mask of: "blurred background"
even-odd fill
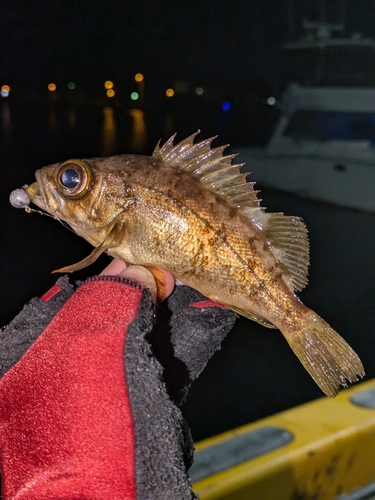
[[[335,1],[298,0],[286,2],[276,0],[228,1],[200,0],[58,1],[53,2],[2,0],[0,20],[0,214],[1,220],[0,243],[0,324],[5,325],[35,295],[42,295],[56,280],[51,270],[79,261],[91,251],[90,245],[51,218],[14,209],[7,199],[11,190],[33,182],[35,169],[67,159],[128,153],[151,154],[158,139],[165,140],[176,131],[178,140],[200,129],[199,140],[218,134],[215,145],[230,143],[232,150],[266,146],[283,111],[277,104],[287,82],[280,75],[280,62],[275,55],[282,43],[303,37],[305,20],[344,24],[341,36],[375,37],[375,3],[367,0]],[[368,378],[375,377],[375,211],[346,208],[270,188],[265,185],[260,196],[268,210],[303,217],[309,230],[311,249],[310,284],[300,295],[303,301],[322,316],[352,345],[362,358]],[[280,411],[322,395],[278,332],[241,318],[198,381],[193,386],[183,412],[197,440]],[[107,264],[109,258],[103,255],[96,264],[74,275],[73,280],[95,274]],[[344,74],[354,70],[356,59],[342,69]]]

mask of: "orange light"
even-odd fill
[[[52,92],[56,90],[57,87],[56,86],[54,83],[50,83],[48,86],[48,90]]]
[[[111,89],[109,89],[109,91],[108,89],[106,93],[107,95],[107,96],[111,98],[114,97],[115,93],[115,91]]]
[[[174,94],[174,90],[170,88],[166,90],[166,96],[168,97],[172,97]]]
[[[3,92],[8,93],[10,92],[10,87],[7,85],[3,85],[1,89]]]
[[[135,78],[135,81],[137,82],[141,82],[145,79],[144,78],[143,74],[139,73],[137,73],[134,78]]]
[[[107,80],[104,84],[105,89],[109,90],[113,88],[114,85],[113,82],[108,80],[108,82]]]

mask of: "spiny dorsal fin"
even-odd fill
[[[199,131],[198,131],[177,144],[173,145],[174,135],[160,147],[160,140],[153,152],[153,156],[171,165],[191,173],[199,178],[203,185],[208,189],[223,196],[229,204],[251,219],[256,226],[263,231],[269,242],[275,256],[283,266],[291,287],[295,290],[300,291],[306,286],[309,260],[309,246],[306,227],[299,217],[287,216],[281,213],[266,213],[265,208],[260,206],[260,201],[257,197],[258,191],[254,190],[254,182],[246,182],[247,174],[239,172],[242,164],[231,164],[236,155],[223,156],[223,153],[227,146],[221,146],[211,149],[211,144],[216,136],[194,144],[194,140]]]

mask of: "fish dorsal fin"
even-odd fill
[[[211,143],[216,137],[210,138],[194,144],[194,140],[199,131],[174,145],[175,134],[161,146],[159,141],[153,153],[153,157],[157,158],[168,164],[188,172],[197,177],[206,188],[222,196],[227,202],[249,218],[265,235],[275,256],[283,266],[291,287],[298,291],[303,289],[307,283],[307,273],[309,261],[309,246],[306,227],[299,217],[287,216],[281,213],[266,213],[265,208],[260,206],[260,201],[257,197],[258,191],[254,190],[254,182],[246,182],[247,173],[241,173],[242,164],[231,164],[236,155],[223,156],[223,153],[227,146],[221,146],[211,149]]]
[[[308,281],[307,277],[309,262],[309,245],[306,226],[301,218],[293,216],[286,216],[282,213],[272,213],[264,227],[265,234],[270,243],[274,255],[284,267],[287,277],[289,278],[290,284],[295,291],[300,291],[306,286]]]

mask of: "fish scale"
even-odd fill
[[[340,388],[364,375],[362,363],[349,345],[321,318],[301,302],[295,293],[306,286],[309,261],[309,248],[306,226],[299,217],[268,213],[261,206],[253,183],[246,182],[246,175],[240,172],[241,165],[232,164],[235,155],[223,156],[225,146],[211,148],[212,138],[196,143],[195,134],[174,145],[174,135],[163,146],[157,145],[152,156],[123,155],[106,158],[74,159],[44,167],[36,172],[36,183],[11,194],[11,203],[18,208],[27,206],[30,201],[56,218],[63,220],[95,247],[94,251],[79,263],[63,268],[59,272],[71,272],[90,265],[103,252],[132,264],[144,265],[152,270],[166,269],[182,282],[198,290],[206,296],[265,326],[279,329],[308,372],[327,395],[335,396]]]

